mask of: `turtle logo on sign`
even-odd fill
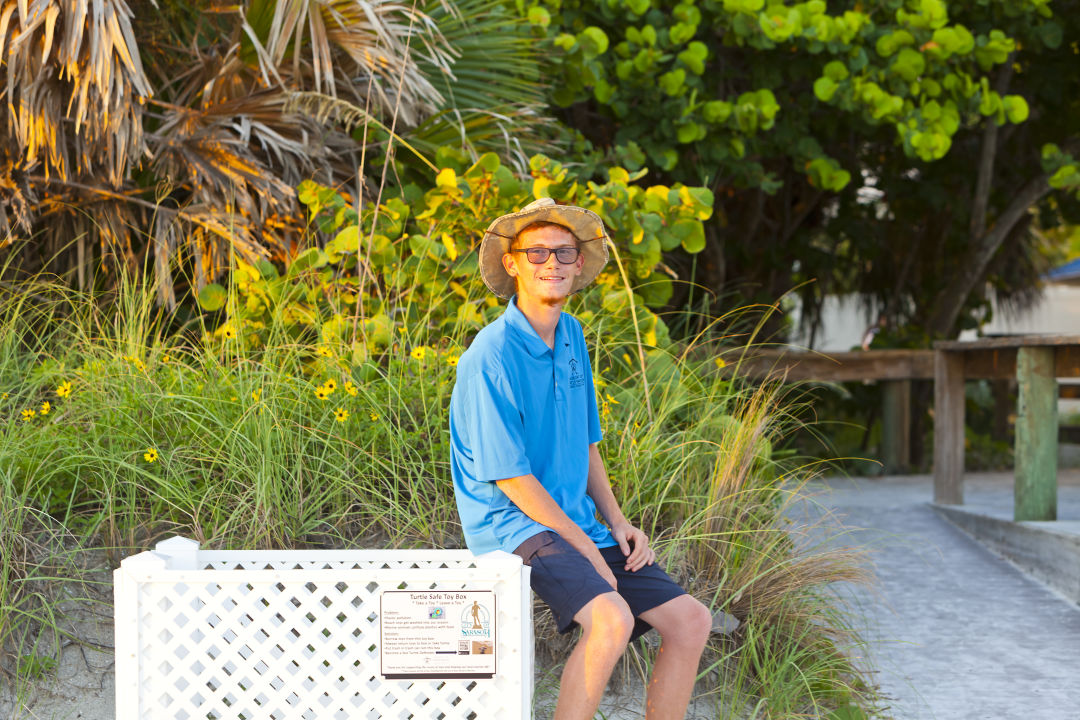
[[[474,637],[490,637],[490,613],[488,609],[475,600],[471,605],[465,607],[461,616],[461,627],[463,636]]]

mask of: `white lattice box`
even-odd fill
[[[145,552],[125,559],[114,574],[116,629],[116,707],[118,720],[164,718],[179,720],[373,720],[378,718],[521,719],[531,717],[533,638],[528,570],[515,555],[500,552],[481,556],[456,550],[272,551],[202,551],[194,541],[174,537]],[[452,677],[444,671],[438,679],[385,679],[383,669],[380,604],[385,592],[405,590],[427,598],[439,591],[471,597],[484,590],[494,594],[492,647],[478,652],[495,652],[492,677]]]

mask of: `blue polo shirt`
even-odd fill
[[[601,548],[616,544],[606,526],[597,519],[595,504],[586,493],[590,443],[600,442],[601,432],[588,352],[579,321],[563,312],[556,327],[554,349],[548,348],[516,305],[516,295],[499,318],[480,331],[459,361],[450,406],[451,470],[459,513],[469,549],[477,554],[500,549],[511,552],[531,536],[550,529],[526,516],[496,485],[495,481],[532,473],[569,517]]]

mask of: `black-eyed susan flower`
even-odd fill
[[[725,360],[721,357],[717,357],[714,361],[717,368],[721,369],[725,368],[727,364]]]
[[[151,463],[155,462],[158,458],[159,455],[157,450],[154,448],[149,448],[143,453],[143,457],[146,462]]]
[[[456,367],[460,357],[456,354],[449,354],[445,359],[446,364],[451,367]]]
[[[411,352],[411,357],[419,361],[423,361],[426,356],[428,348],[425,346],[416,346]]]
[[[334,354],[332,350],[325,346],[319,346],[316,351],[318,355],[324,357],[329,358],[333,358]]]
[[[236,330],[231,325],[227,325],[222,328],[222,334],[225,338],[230,340],[236,338],[237,334]]]
[[[373,411],[369,411],[369,417],[372,422],[375,422],[379,420],[379,414]]]
[[[348,419],[349,415],[348,411],[342,408],[338,408],[340,409],[335,410],[334,415],[337,422],[342,423]]]
[[[43,416],[48,415],[51,410],[51,405],[49,401],[44,401],[40,408],[40,414]]]
[[[328,392],[332,394],[336,390],[337,386],[336,381],[329,379],[324,382],[323,386]]]
[[[69,381],[65,381],[58,386],[55,391],[58,397],[62,398],[66,398],[71,396],[72,392],[72,383]]]
[[[346,381],[343,386],[344,391],[349,395],[353,397],[356,397],[359,391],[351,381]]]
[[[32,409],[24,409],[21,413],[24,421],[27,422],[31,421],[36,415],[36,411]]]
[[[319,400],[326,400],[330,395],[330,391],[325,387],[321,385],[315,388],[314,392],[316,396]]]

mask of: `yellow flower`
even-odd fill
[[[414,348],[411,352],[411,356],[415,359],[419,361],[423,361],[426,356],[427,352],[427,346],[419,346]]]
[[[334,412],[335,418],[337,422],[342,423],[346,421],[349,417],[349,413],[345,409],[339,408]]]
[[[170,356],[167,354],[163,354],[161,360],[162,364],[168,364],[172,361],[171,360]]]
[[[332,350],[325,346],[321,346],[316,350],[317,354],[323,357],[331,358],[335,356]]]
[[[24,409],[21,414],[24,421],[28,422],[33,419],[36,415],[36,411],[32,409]]]
[[[456,367],[459,360],[459,356],[455,354],[451,354],[446,357],[446,364],[451,367]]]
[[[717,368],[721,369],[725,368],[727,364],[725,360],[721,357],[717,357],[714,362]]]
[[[41,406],[40,411],[41,415],[48,415],[51,409],[51,405],[49,401],[44,401]]]
[[[58,397],[65,398],[69,397],[72,393],[72,383],[69,381],[65,381],[59,385],[56,389],[56,393]]]
[[[129,362],[141,371],[145,371],[145,366],[142,360],[137,357],[125,355],[123,358],[124,360]]]
[[[225,338],[230,340],[236,338],[236,330],[231,325],[227,325],[222,328],[222,333]]]
[[[613,404],[621,404],[609,394],[605,392],[605,397],[607,401]]]
[[[254,402],[259,402],[260,398],[260,390],[256,389],[251,392],[251,397]]]
[[[143,454],[144,460],[149,463],[154,463],[158,458],[158,451],[153,448],[148,448]]]
[[[331,395],[335,391],[337,386],[336,383],[333,379],[329,379],[325,381],[323,386]]]
[[[7,392],[3,392],[1,396],[0,394],[0,399],[4,400],[8,399],[9,395],[9,393]]]
[[[406,328],[401,326],[400,325],[397,329],[397,330],[399,334],[404,335],[406,332]]]
[[[315,394],[318,399],[323,400],[327,399],[331,393],[323,386],[318,386],[315,390]]]
[[[344,391],[353,397],[357,396],[358,390],[355,386],[351,381],[346,381],[343,386]]]
[[[372,422],[375,422],[379,420],[379,414],[373,411],[369,411],[369,416]]]

